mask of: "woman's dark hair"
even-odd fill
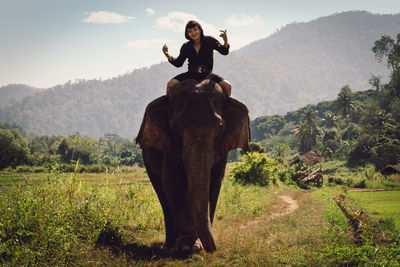
[[[190,21],[186,24],[185,31],[185,37],[187,40],[191,40],[187,32],[188,30],[189,29],[194,28],[196,26],[199,28],[200,32],[200,38],[203,39],[204,37],[203,30],[201,26],[197,21],[192,20]]]

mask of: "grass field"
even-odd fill
[[[84,182],[88,184],[97,185],[108,185],[131,184],[135,182],[149,182],[148,177],[146,172],[144,168],[137,168],[132,169],[129,173],[120,172],[102,173],[79,173],[75,174],[67,173],[26,173],[4,172],[0,172],[0,186],[21,185],[27,185],[48,183],[53,181],[60,180],[66,180],[73,175],[75,176],[75,180]]]
[[[344,185],[349,187],[364,188],[400,188],[400,175],[385,176],[376,171],[374,165],[360,166],[347,166],[345,161],[340,161],[337,160],[333,161],[325,161],[320,164],[324,177],[324,185],[331,184]],[[333,181],[330,184],[329,180]]]
[[[400,227],[400,190],[396,190],[392,191],[385,191],[363,192],[348,192],[348,195],[359,204],[361,208],[367,211],[369,215],[379,219],[383,219],[392,218],[395,222],[398,227]]]
[[[138,169],[132,173],[84,174],[32,174],[0,173],[0,266],[41,266],[45,265],[110,266],[156,265],[175,266],[273,266],[281,265],[306,266],[360,264],[371,263],[388,265],[388,260],[382,256],[387,254],[386,248],[373,249],[354,247],[350,229],[344,216],[331,197],[339,192],[341,187],[326,187],[315,190],[300,190],[292,185],[279,184],[268,187],[235,184],[228,174],[223,183],[215,217],[213,229],[218,249],[214,254],[199,253],[185,258],[170,257],[161,249],[164,238],[164,225],[161,208],[144,169]],[[294,212],[278,217],[270,216],[285,209],[285,204],[278,196],[283,194],[292,198],[300,205]],[[395,262],[400,263],[400,251],[388,251],[399,259]]]

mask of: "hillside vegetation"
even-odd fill
[[[275,150],[276,153],[282,153],[286,144],[286,149],[292,148],[302,154],[316,148],[328,159],[345,159],[351,164],[359,164],[373,163],[378,170],[383,170],[387,165],[400,163],[400,51],[400,32],[394,39],[386,35],[375,41],[372,51],[379,62],[385,63],[390,72],[390,79],[388,83],[383,83],[375,76],[368,81],[376,90],[372,90],[355,92],[347,85],[341,88],[337,95],[336,100],[323,102],[316,105],[310,105],[294,112],[290,112],[285,115],[277,115],[260,117],[250,123],[254,140],[259,141],[270,150]]]
[[[231,52],[229,56],[223,58],[216,54],[214,71],[226,78],[233,84],[233,92],[232,96],[244,102],[249,108],[251,117],[275,113],[282,114],[308,104],[334,98],[339,88],[349,84],[355,91],[369,89],[368,83],[371,73],[385,78],[388,74],[383,65],[377,63],[371,51],[372,43],[385,34],[393,37],[395,33],[400,32],[400,15],[377,15],[359,11],[336,14],[304,23],[293,23],[282,28],[267,38],[255,42],[239,50]],[[137,70],[109,80],[81,80],[59,85],[28,97],[13,105],[0,110],[0,121],[20,124],[29,134],[64,135],[79,133],[97,138],[108,132],[117,133],[124,137],[133,138],[137,133],[146,104],[164,93],[167,81],[176,74],[186,70],[186,66],[180,70],[165,62],[151,67]]]
[[[1,94],[0,103],[0,108],[4,108],[8,106],[11,106],[15,104],[20,101],[27,96],[29,96],[33,95],[43,89],[34,88],[26,85],[20,84],[8,84],[10,85],[0,87],[0,96]]]

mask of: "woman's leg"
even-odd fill
[[[219,84],[222,88],[226,95],[229,96],[231,95],[231,87],[232,87],[230,83],[226,80],[221,80],[223,81],[219,82]]]
[[[168,83],[167,85],[167,89],[166,94],[169,94],[172,88],[175,86],[179,83],[179,81],[175,79],[171,79]]]

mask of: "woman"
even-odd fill
[[[229,52],[229,47],[226,31],[221,30],[220,38],[221,36],[224,41],[223,45],[217,40],[210,36],[204,36],[202,27],[197,21],[190,21],[186,24],[185,31],[185,36],[189,41],[182,45],[179,56],[175,58],[169,55],[168,51],[168,47],[164,44],[162,51],[172,65],[180,68],[188,57],[188,72],[180,74],[169,81],[167,87],[167,95],[171,89],[181,81],[189,78],[199,80],[209,79],[214,81],[220,85],[229,97],[231,93],[231,84],[223,78],[217,75],[212,73],[213,65],[213,50],[217,50],[221,54],[226,56]]]

